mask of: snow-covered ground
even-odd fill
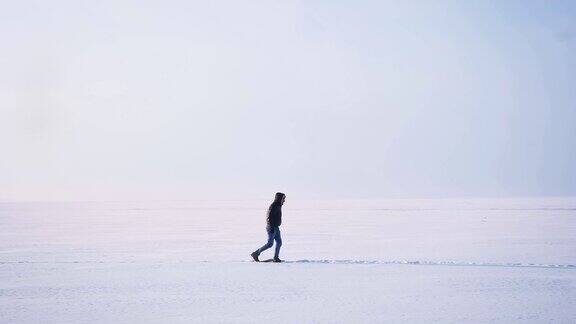
[[[283,264],[250,262],[250,253],[265,242],[264,215],[269,201],[203,201],[84,203],[0,203],[0,323],[227,323],[284,322],[289,323],[442,322],[573,323],[576,318],[576,198],[293,201],[289,198],[283,208]],[[271,256],[271,249],[263,257]]]

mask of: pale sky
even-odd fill
[[[576,196],[576,1],[269,1],[118,1],[18,1],[0,0],[0,200],[244,199],[272,197],[275,191],[285,191],[289,198],[333,198],[553,196]]]

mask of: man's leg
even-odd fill
[[[272,247],[274,239],[275,231],[273,230],[268,232],[268,240],[266,244],[265,244],[257,250],[254,252],[258,255],[262,252]]]
[[[279,259],[279,255],[280,249],[282,245],[282,241],[280,232],[279,227],[276,227],[274,232],[275,232],[274,238],[276,242],[275,252],[274,259]]]

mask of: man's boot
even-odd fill
[[[256,252],[251,253],[251,255],[254,260],[254,261],[259,262],[259,258],[258,260],[259,255],[258,251],[254,251]]]

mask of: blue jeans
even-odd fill
[[[275,227],[268,227],[266,228],[268,236],[268,242],[256,251],[259,254],[264,251],[272,247],[273,245],[274,239],[276,242],[275,253],[274,257],[277,258],[279,257],[279,252],[282,245],[282,241],[280,231],[278,226],[273,226]]]

